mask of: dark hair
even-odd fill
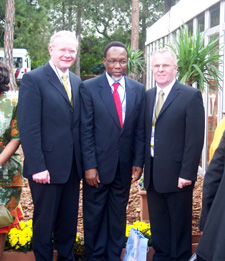
[[[5,63],[1,62],[0,63],[0,92],[4,91],[8,91],[9,89],[9,87],[7,86],[9,83],[9,69],[8,67]]]
[[[127,53],[127,57],[129,56],[128,53],[128,51],[125,45],[121,42],[117,41],[114,41],[110,43],[105,47],[103,57],[106,58],[107,52],[111,47],[121,47],[125,49]]]

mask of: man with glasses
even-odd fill
[[[33,221],[33,250],[37,261],[46,260],[53,260],[53,250],[52,235],[53,233],[54,245],[58,252],[58,260],[74,260],[73,247],[76,238],[79,192],[79,186],[82,173],[79,131],[80,115],[79,86],[82,80],[68,70],[75,61],[78,46],[78,42],[73,32],[67,31],[61,31],[56,33],[51,37],[49,47],[50,60],[47,64],[24,75],[20,86],[18,114],[21,142],[25,157],[24,166],[24,175],[29,181],[34,206]]]
[[[144,100],[145,90],[144,85],[126,77],[128,61],[128,51],[124,44],[120,42],[112,42],[105,47],[103,59],[106,71],[103,75],[83,82],[80,89],[81,97],[81,146],[83,165],[85,176],[83,188],[84,234],[85,248],[87,260],[120,260],[120,255],[125,242],[126,214],[126,208],[129,196],[130,185],[141,177],[144,158]]]
[[[184,85],[180,83],[176,80],[177,64],[175,54],[169,49],[160,49],[153,54],[152,61],[152,67],[154,78],[156,82],[156,87],[146,92],[146,102],[145,117],[146,137],[144,183],[147,193],[153,246],[155,250],[154,260],[162,261],[167,260],[185,261],[189,259],[191,255],[192,215],[192,196],[194,184],[197,177],[197,173],[204,139],[204,110],[201,92],[195,88]]]

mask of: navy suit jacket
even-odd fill
[[[101,183],[108,184],[112,182],[115,176],[116,170],[119,164],[122,183],[126,184],[131,181],[132,166],[143,167],[144,157],[145,136],[144,131],[144,98],[145,90],[143,84],[137,82],[129,78],[125,77],[126,98],[126,113],[123,128],[121,129],[117,112],[111,89],[105,74],[83,82],[80,87],[81,97],[81,144],[82,156],[84,171],[93,168],[97,168]]]
[[[52,184],[56,184],[65,183],[69,178],[74,155],[75,155],[75,161],[78,173],[80,177],[82,176],[81,157],[79,137],[80,106],[79,95],[79,86],[81,81],[77,76],[70,72],[69,77],[71,85],[73,101],[73,108],[70,102],[64,87],[51,67],[49,63],[44,66],[36,69],[24,75],[22,80],[19,94],[18,115],[18,119],[21,142],[25,157],[24,164],[24,176],[29,179],[32,179],[32,175],[47,169],[49,171]]]
[[[169,94],[161,110],[156,122],[155,127],[154,152],[154,163],[152,168],[151,164],[150,145],[152,126],[152,118],[156,92],[156,88],[151,89],[146,92],[146,104],[145,115],[146,137],[145,168],[144,181],[144,185],[147,190],[150,185],[151,175],[153,175],[153,180],[156,191],[163,193],[175,192],[180,190],[178,187],[178,179],[179,177],[190,180],[195,181],[197,177],[197,172],[204,140],[204,110],[201,92],[198,90],[192,87],[184,85],[176,81]],[[193,188],[194,181],[192,185],[184,188],[185,189]]]

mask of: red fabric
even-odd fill
[[[20,204],[15,208],[17,209],[10,210],[13,215],[15,216],[15,220],[13,224],[9,226],[0,228],[0,233],[8,233],[11,229],[12,228],[16,228],[20,230],[21,229],[19,223],[23,218],[23,212],[21,207]]]
[[[118,90],[119,83],[115,83],[113,84],[114,88],[113,96],[115,103],[116,107],[119,119],[119,121],[122,129],[123,124],[122,113],[122,106],[119,94],[117,90]]]

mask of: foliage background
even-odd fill
[[[15,0],[15,16],[14,39],[14,48],[26,48],[30,54],[33,69],[46,63],[49,59],[48,48],[48,42],[52,33],[62,29],[75,31],[78,36],[80,31],[81,50],[80,63],[80,69],[81,75],[102,73],[103,68],[102,61],[102,56],[105,45],[114,40],[122,41],[124,44],[129,45],[131,41],[131,1],[125,0],[100,0],[47,0]],[[146,28],[156,21],[173,5],[178,1],[176,0],[139,0],[140,12],[139,24],[140,28],[139,41],[139,47],[143,52],[142,57],[144,57],[144,52],[146,36]],[[5,10],[5,6],[6,0],[1,0],[0,11],[0,47],[3,47]]]

